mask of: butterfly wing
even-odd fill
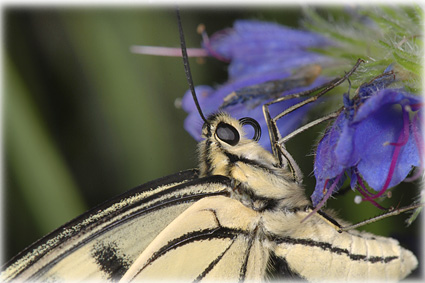
[[[331,225],[318,215],[314,215],[304,223],[300,222],[310,213],[305,211],[287,212],[283,210],[255,211],[236,200],[223,196],[211,196],[201,200],[189,208],[167,226],[143,252],[123,277],[123,281],[163,279],[180,279],[194,281],[206,280],[235,281],[251,280],[260,281],[270,276],[303,278],[311,281],[334,280],[374,280],[385,279],[393,281],[405,278],[417,265],[417,260],[411,252],[401,247],[396,240],[353,230],[340,233]],[[278,273],[284,270],[283,274]]]
[[[120,278],[132,264],[139,255],[162,230],[180,214],[198,200],[204,197],[223,194],[227,194],[228,178],[217,176],[205,178],[197,178],[197,170],[188,170],[147,183],[131,190],[122,195],[91,210],[73,220],[41,239],[12,259],[5,270],[1,275],[1,280],[11,280],[17,278],[21,280],[64,279],[105,279]]]
[[[269,255],[268,249],[264,247],[260,235],[258,224],[261,217],[259,213],[246,207],[238,201],[224,196],[215,196],[202,199],[188,209],[177,218],[164,230],[158,236],[139,257],[124,276],[122,281],[143,280],[174,279],[195,281],[206,280],[234,281],[251,280],[260,280],[264,278]]]

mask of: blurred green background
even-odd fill
[[[184,111],[174,107],[174,100],[181,97],[188,88],[181,58],[154,57],[129,53],[129,47],[134,44],[179,47],[179,41],[175,13],[172,7],[151,7],[147,6],[112,8],[93,7],[89,8],[32,8],[5,6],[4,11],[4,82],[3,90],[4,148],[4,236],[4,261],[8,259],[37,239],[88,209],[129,189],[143,183],[178,171],[195,167],[197,163],[196,142],[183,130]],[[200,47],[201,38],[196,32],[197,24],[204,23],[209,33],[231,26],[235,19],[252,19],[269,20],[296,27],[300,20],[301,13],[299,9],[285,7],[275,8],[219,8],[199,9],[180,7],[188,47]],[[387,219],[364,228],[379,234],[397,237],[404,245],[420,256],[418,220],[412,227],[404,228],[405,215]],[[315,185],[312,176],[313,144],[320,129],[316,128],[302,135],[287,146],[303,169],[309,194]],[[348,221],[357,222],[382,213],[369,204],[354,205],[353,201],[354,193],[350,192],[328,203],[335,208]],[[226,80],[226,65],[209,58],[204,64],[198,64],[195,58],[191,60],[195,85],[202,84],[216,85]],[[399,189],[394,191],[393,198],[384,204],[396,206],[401,202],[408,204],[417,192],[413,185],[405,184]]]

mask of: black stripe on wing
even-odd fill
[[[251,249],[255,236],[257,233],[258,225],[251,234],[250,232],[247,248],[245,252],[244,259],[239,274],[239,282],[241,282],[245,280],[247,269],[248,262],[251,250]]]
[[[194,282],[198,282],[204,278],[220,261],[223,257],[233,245],[235,242],[234,237],[233,240],[229,246],[217,257],[207,266],[204,271],[200,273],[194,281]]]
[[[121,278],[129,268],[132,262],[128,259],[126,255],[121,253],[116,243],[112,242],[106,243],[100,242],[92,249],[92,256],[95,260],[100,269],[104,272],[109,275],[108,279],[114,279]]]
[[[267,271],[268,277],[271,281],[286,279],[293,280],[300,280],[305,279],[299,274],[295,271],[291,269],[286,259],[278,256],[273,252],[271,252]]]
[[[169,252],[185,245],[200,241],[216,239],[231,239],[232,241],[229,246],[208,265],[197,277],[195,281],[199,281],[203,279],[214,267],[226,253],[230,248],[233,244],[238,236],[242,234],[247,234],[247,232],[242,230],[223,227],[212,229],[206,229],[195,231],[190,232],[172,240],[165,245],[152,255],[143,267],[138,272],[138,274],[143,271],[143,270],[162,256],[166,255]],[[248,249],[249,250],[251,246],[249,246]]]
[[[396,256],[385,256],[387,257],[379,256],[370,256],[362,254],[352,254],[349,250],[334,246],[330,243],[317,241],[310,239],[306,239],[286,237],[276,237],[272,239],[276,244],[280,244],[284,243],[292,245],[301,245],[311,247],[317,247],[325,251],[336,254],[340,255],[344,254],[354,261],[364,261],[374,263],[380,262],[383,263],[387,263],[400,257]]]

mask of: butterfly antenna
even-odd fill
[[[191,92],[196,106],[200,115],[202,119],[205,123],[208,123],[204,115],[203,114],[197,98],[193,83],[193,81],[190,69],[189,61],[187,53],[185,41],[182,24],[181,21],[179,9],[180,8],[176,7],[176,12],[179,30],[181,47],[182,55],[185,71],[186,76],[189,86]]]

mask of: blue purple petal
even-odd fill
[[[276,24],[258,21],[241,20],[235,22],[233,29],[228,29],[223,32],[218,32],[211,37],[210,42],[212,49],[221,56],[230,60],[229,71],[229,79],[268,72],[271,72],[287,70],[291,70],[308,64],[330,62],[329,58],[308,51],[307,48],[329,45],[329,40],[317,34],[305,31],[296,30]]]
[[[420,166],[420,154],[417,141],[412,133],[413,126],[417,129],[421,128],[420,118],[415,120],[418,125],[409,125],[409,114],[405,111],[422,109],[422,101],[420,97],[415,96],[400,89],[389,89],[381,88],[383,80],[376,80],[377,85],[369,84],[365,85],[365,89],[360,89],[359,93],[364,95],[363,100],[344,100],[345,110],[339,115],[334,124],[327,132],[317,148],[315,164],[316,187],[312,197],[313,203],[318,203],[323,197],[323,190],[326,183],[345,171],[358,172],[371,188],[377,191],[382,191],[389,187],[395,186],[404,180],[415,166]],[[353,179],[358,180],[355,174],[350,174],[352,178],[350,187],[355,188],[357,184]],[[407,133],[405,142],[399,143],[403,133]],[[396,147],[400,151],[396,154]]]

